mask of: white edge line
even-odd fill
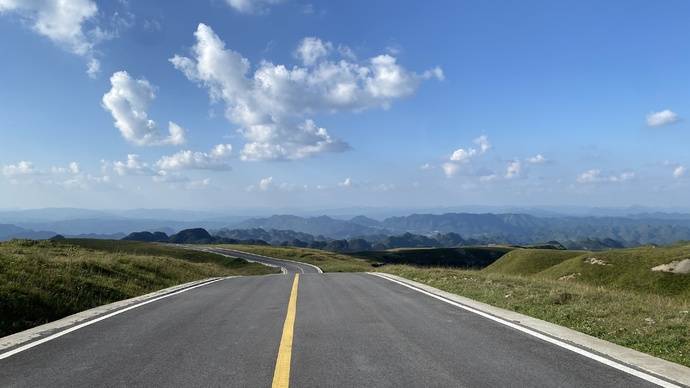
[[[476,314],[540,339],[594,360],[606,365],[660,386],[671,388],[683,388],[679,385],[674,384],[615,361],[559,340],[536,331],[484,312],[476,309],[448,299],[427,291],[377,273],[370,273],[370,274],[406,287],[457,307]]]
[[[260,264],[266,266],[275,268],[279,268],[281,272],[281,274],[288,274],[287,269],[284,267],[274,264],[267,263],[249,259],[236,257],[237,256],[233,256],[216,251],[215,251],[211,249],[209,250],[201,249],[207,252],[221,255],[226,257],[244,260],[248,262]],[[237,251],[240,252],[242,251]],[[246,252],[241,252],[244,253]],[[265,256],[260,256],[263,257]]]
[[[16,354],[65,335],[85,327],[125,312],[145,305],[169,297],[217,282],[228,278],[219,278],[177,291],[157,297],[139,303],[113,312],[71,327],[67,329],[38,340],[32,342],[1,354],[0,355],[0,360],[10,357]]]
[[[310,263],[294,261],[295,260],[284,259],[272,257],[267,256],[239,250],[235,249],[227,248],[221,248],[216,249],[222,249],[228,251],[233,251],[265,258],[273,260],[290,262],[292,263],[306,265],[312,267],[317,270],[318,273],[323,274],[323,270],[319,267]],[[304,274],[304,269],[300,268],[301,273]],[[265,264],[270,266],[272,265],[260,262],[256,263]],[[242,258],[240,259],[251,261],[247,259]],[[220,253],[218,252],[211,252],[214,253]],[[230,257],[235,257],[234,255]]]

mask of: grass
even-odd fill
[[[512,248],[504,247],[465,247],[461,248],[425,248],[403,249],[396,249],[381,251],[371,251],[356,253],[355,256],[368,260],[392,264],[410,264],[422,266],[436,266],[470,268],[482,268],[494,262],[501,257],[512,250]]]
[[[593,285],[547,279],[542,277],[508,275],[479,271],[439,268],[420,268],[403,265],[385,265],[380,271],[394,274],[450,292],[499,307],[518,312],[554,323],[624,346],[690,367],[690,304],[687,298],[675,297],[617,289],[611,289]]]
[[[314,249],[305,248],[285,247],[260,246],[256,245],[231,245],[226,244],[217,246],[278,258],[302,262],[318,266],[325,272],[360,272],[373,271],[375,268],[373,262],[348,255]]]
[[[530,275],[540,272],[564,261],[585,253],[581,251],[542,249],[524,249],[520,248],[509,252],[493,263],[484,269],[485,272],[518,275]]]
[[[509,275],[526,275],[534,278],[561,281],[567,278],[571,282],[627,291],[665,296],[680,297],[690,300],[690,274],[676,274],[651,271],[653,267],[673,261],[690,258],[690,244],[665,247],[643,247],[596,252],[520,249],[511,252],[483,270],[482,272]]]
[[[135,242],[92,240],[35,241],[18,240],[0,244],[0,337],[61,318],[93,307],[136,296],[186,282],[217,276],[265,274],[275,272],[273,268],[208,253],[193,252],[180,248]]]

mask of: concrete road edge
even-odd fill
[[[468,307],[510,322],[602,356],[645,372],[656,375],[672,382],[686,386],[690,386],[690,368],[668,361],[628,348],[561,326],[522,314],[497,307],[455,294],[451,293],[411,280],[391,274],[376,272],[368,272],[372,275],[389,278]]]

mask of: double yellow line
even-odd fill
[[[291,358],[294,330],[294,326],[296,315],[297,298],[299,278],[299,274],[295,274],[289,301],[280,344],[274,374],[272,385],[273,388],[285,388],[289,387],[290,376]]]

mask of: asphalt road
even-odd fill
[[[0,386],[42,387],[145,386],[218,386],[259,387],[271,386],[281,339],[285,337],[285,322],[291,290],[297,293],[294,331],[291,335],[290,385],[296,387],[358,387],[362,386],[407,387],[644,387],[653,385],[645,381],[389,281],[367,274],[317,274],[315,268],[292,263],[284,263],[294,274],[231,278],[163,299],[114,316],[16,354],[0,361]],[[296,275],[299,283],[298,291],[293,289]]]
[[[320,273],[320,271],[317,267],[311,266],[301,263],[282,260],[235,250],[223,248],[206,249],[216,253],[229,255],[247,260],[284,268],[285,272],[290,273],[298,273],[302,274],[309,273]]]

